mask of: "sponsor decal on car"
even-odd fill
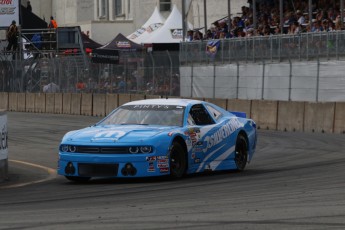
[[[244,126],[243,124],[238,121],[238,119],[232,119],[226,123],[212,134],[213,135],[205,136],[204,142],[205,141],[206,142],[206,146],[203,151],[206,152],[214,146],[215,146],[220,143],[228,137],[233,133],[239,128]]]
[[[169,168],[160,168],[160,173],[165,173],[169,172]]]
[[[161,159],[157,161],[157,167],[160,168],[168,168],[169,166],[169,160],[167,159]]]
[[[149,162],[148,172],[155,172],[154,162],[153,164],[153,162]]]
[[[151,162],[157,161],[155,160],[157,159],[156,156],[149,156],[151,157],[146,157],[146,161]]]

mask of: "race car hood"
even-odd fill
[[[65,141],[73,142],[102,143],[129,143],[133,142],[144,141],[147,139],[151,139],[160,134],[168,131],[172,129],[171,127],[156,127],[140,125],[121,125],[117,126],[95,126],[67,133],[64,138]]]

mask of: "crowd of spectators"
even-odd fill
[[[190,41],[214,39],[218,39],[238,37],[265,36],[269,36],[279,34],[298,34],[302,32],[325,32],[338,30],[342,30],[340,6],[340,1],[318,0],[312,0],[312,18],[309,18],[309,9],[308,0],[298,0],[284,1],[283,19],[282,26],[280,20],[280,10],[279,1],[269,0],[256,0],[256,26],[254,26],[253,9],[253,5],[251,0],[248,0],[248,6],[242,6],[241,11],[237,16],[232,16],[230,28],[229,26],[227,17],[214,22],[204,35],[198,30],[191,30],[187,32],[187,40]],[[282,27],[284,31],[280,31]]]

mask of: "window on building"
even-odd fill
[[[171,0],[160,0],[160,11],[170,11],[171,7]]]
[[[101,0],[100,3],[100,11],[99,16],[101,17],[105,16],[104,17],[106,16],[106,11],[107,13],[106,8],[107,5],[106,0]]]
[[[113,1],[114,9],[114,15],[117,16],[121,15],[123,14],[122,9],[122,0],[113,0],[114,2]]]

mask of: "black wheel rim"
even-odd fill
[[[171,153],[170,165],[171,169],[171,173],[173,177],[181,177],[183,175],[184,171],[184,160],[182,154],[181,154],[176,150]]]
[[[238,144],[236,145],[235,158],[235,162],[238,169],[238,170],[242,170],[244,169],[247,162],[247,149],[246,144],[244,140],[240,140]]]

